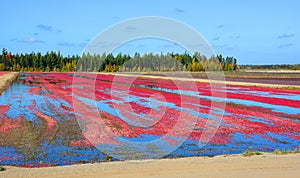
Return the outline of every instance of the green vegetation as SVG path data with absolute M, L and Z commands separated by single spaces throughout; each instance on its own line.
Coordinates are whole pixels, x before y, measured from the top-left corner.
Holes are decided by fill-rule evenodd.
M 294 154 L 300 153 L 300 148 L 297 148 L 293 150 L 274 150 L 272 153 L 277 155 L 281 155 Z M 257 151 L 251 151 L 247 150 L 241 154 L 246 157 L 257 155 L 262 155 L 262 153 Z
M 280 69 L 291 70 L 300 70 L 300 64 L 290 65 L 286 64 L 278 65 L 237 65 L 237 59 L 232 57 L 224 57 L 220 55 L 208 58 L 197 52 L 192 55 L 187 53 L 181 54 L 176 54 L 172 53 L 168 54 L 157 54 L 149 53 L 141 55 L 137 52 L 134 56 L 119 54 L 115 56 L 112 54 L 92 55 L 91 54 L 75 55 L 65 57 L 61 55 L 59 51 L 55 52 L 51 51 L 43 55 L 40 52 L 36 53 L 33 52 L 29 54 L 13 54 L 7 51 L 4 47 L 0 56 L 0 71 L 43 72 L 68 72 L 73 71 L 98 72 L 114 72 L 118 71 L 127 72 L 151 72 L 155 71 L 159 72 L 172 71 L 180 71 L 185 70 L 194 72 L 201 71 L 228 71 L 251 70 L 255 69 L 262 70 L 276 70 Z
M 3 49 L 1 54 L 0 57 L 0 71 L 4 71 L 37 72 L 48 72 L 52 71 L 56 72 L 66 72 L 75 70 L 76 66 L 76 62 L 79 58 L 79 56 L 72 56 L 64 57 L 59 53 L 61 52 L 56 53 L 52 51 L 49 53 L 48 51 L 44 56 L 40 53 L 20 54 L 13 54 L 5 49 Z
M 273 154 L 280 155 L 293 154 L 300 153 L 300 148 L 292 150 L 275 150 L 274 149 Z
M 105 159 L 109 162 L 113 161 L 112 160 L 112 157 L 105 154 Z
M 5 168 L 1 166 L 0 167 L 0 171 L 5 171 Z
M 242 155 L 246 157 L 257 155 L 262 155 L 262 153 L 257 151 L 250 151 L 248 150 L 242 153 Z
M 92 55 L 88 53 L 81 56 L 76 55 L 64 57 L 58 52 L 47 52 L 44 56 L 40 53 L 20 54 L 13 54 L 5 49 L 3 49 L 0 58 L 0 71 L 9 71 L 32 72 L 68 72 L 72 71 L 91 72 L 114 72 L 118 71 L 135 72 L 171 71 L 180 71 L 184 70 L 193 71 L 231 71 L 238 70 L 237 59 L 230 57 L 224 57 L 219 55 L 208 58 L 197 52 L 192 55 L 187 53 L 181 54 L 156 54 L 150 53 L 142 55 L 137 52 L 134 56 L 124 55 L 120 53 L 115 56 L 112 54 Z
M 260 71 L 261 72 L 249 71 L 235 71 L 231 72 L 224 72 L 224 73 L 226 77 L 237 78 L 268 78 L 266 79 L 273 78 L 298 78 L 300 77 L 300 73 L 290 72 L 279 72 L 273 71 L 275 72 L 270 71 L 266 72 Z
M 251 70 L 255 69 L 260 70 L 300 70 L 300 64 L 290 65 L 292 64 L 278 64 L 276 65 L 241 65 L 239 66 L 241 70 Z

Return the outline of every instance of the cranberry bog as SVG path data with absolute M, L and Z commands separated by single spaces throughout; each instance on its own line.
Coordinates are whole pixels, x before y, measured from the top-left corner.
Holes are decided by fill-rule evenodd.
M 0 76 L 2 76 L 8 74 L 10 72 L 0 72 Z
M 228 154 L 238 154 L 248 150 L 267 152 L 271 152 L 275 150 L 291 150 L 300 147 L 300 90 L 291 90 L 257 87 L 229 85 L 215 89 L 226 94 L 226 105 L 222 112 L 224 113 L 221 122 L 211 140 L 203 147 L 198 144 L 209 114 L 212 100 L 218 103 L 218 98 L 212 95 L 209 83 L 196 82 L 197 92 L 189 91 L 190 82 L 181 81 L 180 91 L 172 80 L 138 77 L 133 80 L 131 76 L 120 76 L 115 80 L 115 75 L 100 74 L 94 75 L 71 73 L 21 73 L 16 81 L 12 83 L 0 97 L 0 165 L 10 165 L 28 167 L 39 167 L 119 160 L 110 156 L 97 149 L 97 145 L 107 145 L 113 147 L 120 144 L 124 139 L 135 142 L 147 142 L 161 137 L 169 132 L 177 123 L 179 114 L 184 111 L 186 118 L 195 117 L 196 121 L 192 131 L 179 147 L 163 157 L 169 158 L 193 156 L 210 156 Z M 93 125 L 89 123 L 90 116 L 97 114 L 115 136 L 112 140 L 104 137 L 91 140 L 86 137 L 85 133 L 93 133 Z M 146 127 L 141 127 L 132 123 L 149 114 L 153 116 L 161 116 L 154 121 L 148 118 L 143 121 L 150 124 Z M 122 93 L 111 94 L 111 89 L 113 85 L 118 89 L 129 88 L 130 97 L 122 97 Z M 124 147 L 113 154 L 124 154 L 134 151 Z M 181 95 L 186 95 L 188 99 L 183 109 L 181 106 Z M 174 140 L 182 139 L 174 136 L 173 140 L 168 140 L 163 144 L 167 146 L 173 144 Z M 159 150 L 149 146 L 148 151 L 155 155 Z M 80 103 L 81 107 L 75 108 L 73 102 Z M 74 96 L 74 81 L 76 81 L 76 96 Z M 94 89 L 88 85 L 92 80 L 94 84 Z M 161 96 L 153 99 L 153 95 Z M 142 159 L 145 157 L 141 156 L 136 159 Z M 127 111 L 128 106 L 133 109 Z M 96 107 L 91 107 L 92 102 Z

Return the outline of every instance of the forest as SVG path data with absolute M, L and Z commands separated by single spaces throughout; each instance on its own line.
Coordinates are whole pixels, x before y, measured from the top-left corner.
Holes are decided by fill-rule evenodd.
M 103 55 L 96 54 L 92 55 L 88 53 L 81 56 L 77 55 L 68 56 L 64 56 L 59 52 L 50 51 L 43 55 L 39 52 L 38 53 L 14 54 L 3 48 L 0 58 L 0 71 L 9 71 L 32 72 L 69 72 L 73 71 L 84 72 L 114 72 L 118 71 L 123 72 L 140 72 L 163 71 L 180 71 L 184 70 L 191 71 L 218 71 L 222 70 L 227 71 L 233 71 L 239 69 L 237 65 L 237 59 L 233 57 L 223 57 L 221 54 L 214 57 L 208 58 L 197 52 L 192 55 L 186 52 L 183 54 L 159 54 L 147 53 L 142 55 L 138 53 L 136 53 L 132 56 L 120 53 L 114 56 L 113 54 L 101 54 Z

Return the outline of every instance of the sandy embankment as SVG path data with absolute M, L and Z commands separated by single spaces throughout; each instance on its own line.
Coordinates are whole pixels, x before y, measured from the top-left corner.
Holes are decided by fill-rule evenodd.
M 0 94 L 8 87 L 11 82 L 15 80 L 18 75 L 18 73 L 16 72 L 11 72 L 9 73 L 8 73 L 4 75 L 0 76 Z
M 52 177 L 68 177 L 72 178 L 95 177 L 131 177 L 206 177 L 270 177 L 274 178 L 279 177 L 299 177 L 300 173 L 300 154 L 280 155 L 276 155 L 269 153 L 265 153 L 259 156 L 245 157 L 241 155 L 221 156 L 217 156 L 212 158 L 204 157 L 197 157 L 173 159 L 150 160 L 101 163 L 88 164 L 58 167 L 38 168 L 28 168 L 6 167 L 6 171 L 0 173 L 0 177 L 41 177 L 45 178 Z

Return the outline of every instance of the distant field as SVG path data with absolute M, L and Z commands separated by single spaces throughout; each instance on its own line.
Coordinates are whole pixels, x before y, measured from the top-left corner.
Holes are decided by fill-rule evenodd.
M 248 72 L 225 72 L 225 80 L 228 81 L 242 82 L 259 83 L 269 84 L 286 85 L 300 85 L 300 72 L 286 71 L 250 71 Z M 193 74 L 193 77 L 197 78 L 201 78 L 201 75 L 195 74 Z
M 246 71 L 238 71 L 228 72 L 224 72 L 225 75 L 229 77 L 247 78 L 255 77 L 253 78 L 262 78 L 260 77 L 267 78 L 295 78 L 300 77 L 300 71 L 286 70 L 252 70 L 248 70 Z
M 276 70 L 278 69 L 270 70 L 258 70 L 252 69 L 254 70 L 242 70 L 240 71 L 246 72 L 250 72 L 265 73 L 299 73 L 300 75 L 300 70 Z
M 266 84 L 287 85 L 300 85 L 300 72 L 296 71 L 243 71 L 239 72 L 235 71 L 237 72 L 224 72 L 224 76 L 226 81 L 241 82 L 257 83 Z M 164 76 L 180 78 L 184 78 L 187 76 L 187 72 L 169 72 L 161 73 L 157 72 L 159 73 L 123 73 L 121 74 L 139 75 L 160 76 Z M 192 77 L 196 79 L 208 79 L 207 75 L 209 72 L 189 72 L 190 77 Z M 211 76 L 217 76 L 209 79 L 213 80 L 217 80 L 219 75 L 214 75 L 214 72 L 210 72 L 210 77 Z

